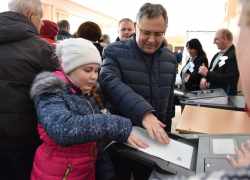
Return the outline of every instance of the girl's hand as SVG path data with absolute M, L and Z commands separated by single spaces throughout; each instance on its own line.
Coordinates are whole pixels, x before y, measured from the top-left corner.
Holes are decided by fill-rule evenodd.
M 127 143 L 128 143 L 136 149 L 143 148 L 145 148 L 149 146 L 148 144 L 139 137 L 132 132 L 131 133 L 129 137 L 128 136 Z
M 237 161 L 231 156 L 227 155 L 227 158 L 229 162 L 234 169 L 238 169 L 247 165 L 250 163 L 250 152 L 246 147 L 244 143 L 241 146 L 241 150 L 237 147 L 235 147 L 235 151 L 237 156 Z M 247 145 L 250 150 L 250 142 L 248 139 L 247 144 Z

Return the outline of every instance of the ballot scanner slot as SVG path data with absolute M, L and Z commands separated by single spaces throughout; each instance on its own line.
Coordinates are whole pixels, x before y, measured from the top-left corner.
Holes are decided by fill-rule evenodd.
M 116 152 L 125 156 L 132 159 L 142 163 L 153 168 L 156 172 L 163 174 L 171 174 L 175 175 L 179 171 L 184 171 L 188 172 L 191 171 L 195 171 L 197 158 L 197 151 L 198 145 L 193 143 L 192 142 L 187 140 L 179 135 L 171 134 L 173 133 L 168 133 L 168 136 L 173 139 L 180 142 L 184 143 L 193 147 L 193 152 L 190 169 L 187 169 L 169 162 L 140 151 L 137 150 L 126 145 L 121 143 L 117 143 L 113 144 L 111 148 L 115 148 Z

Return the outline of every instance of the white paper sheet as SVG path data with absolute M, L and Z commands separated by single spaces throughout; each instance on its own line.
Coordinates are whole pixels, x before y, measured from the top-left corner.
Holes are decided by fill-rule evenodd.
M 176 74 L 176 78 L 175 85 L 181 85 L 182 83 L 181 77 L 180 74 Z
M 193 147 L 190 146 L 171 139 L 169 144 L 168 145 L 159 143 L 157 139 L 153 140 L 150 138 L 146 130 L 139 127 L 134 126 L 132 132 L 139 136 L 142 139 L 150 145 L 146 149 L 140 148 L 139 150 L 162 159 L 173 163 L 188 169 L 190 169 L 191 160 L 193 152 Z

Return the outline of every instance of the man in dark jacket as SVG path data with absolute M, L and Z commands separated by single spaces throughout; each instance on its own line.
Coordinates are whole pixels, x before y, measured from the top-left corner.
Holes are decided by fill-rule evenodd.
M 58 60 L 54 53 L 54 48 L 46 41 L 38 37 L 38 33 L 41 27 L 42 23 L 41 19 L 43 15 L 42 6 L 42 2 L 39 0 L 11 0 L 9 3 L 9 12 L 0 13 L 0 85 L 0 169 L 1 179 L 30 179 L 31 172 L 34 154 L 36 149 L 41 142 L 40 141 L 37 130 L 37 118 L 34 104 L 29 95 L 31 85 L 36 75 L 42 71 L 55 71 L 58 67 Z
M 141 7 L 137 17 L 137 31 L 130 39 L 110 44 L 105 48 L 103 53 L 104 59 L 100 74 L 100 79 L 101 87 L 108 101 L 107 107 L 112 113 L 121 115 L 131 119 L 134 125 L 143 127 L 148 131 L 150 138 L 156 137 L 160 143 L 169 144 L 169 139 L 164 130 L 170 131 L 172 122 L 171 115 L 174 94 L 173 94 L 175 82 L 176 68 L 176 56 L 162 43 L 164 35 L 166 31 L 168 20 L 165 8 L 161 5 L 146 3 Z M 150 169 L 143 168 L 136 162 L 129 162 L 124 157 L 121 161 L 119 157 L 115 157 L 111 154 L 112 162 L 113 160 L 116 175 L 116 179 L 128 179 L 133 171 L 134 179 L 147 179 L 151 172 Z
M 215 35 L 214 42 L 221 51 L 214 56 L 212 60 L 208 69 L 204 65 L 199 67 L 199 72 L 204 78 L 201 79 L 200 84 L 200 89 L 206 90 L 207 88 L 212 89 L 219 88 L 223 88 L 225 92 L 229 94 L 230 95 L 236 95 L 237 93 L 237 85 L 239 77 L 239 73 L 236 58 L 235 52 L 235 48 L 232 42 L 233 40 L 233 36 L 231 32 L 227 29 L 221 29 L 217 31 Z
M 57 40 L 62 40 L 72 38 L 74 37 L 70 34 L 70 25 L 68 21 L 66 20 L 61 20 L 57 22 L 57 23 L 59 30 L 57 37 Z
M 116 41 L 120 41 L 125 40 L 131 37 L 132 35 L 135 31 L 134 24 L 132 20 L 128 18 L 125 18 L 121 19 L 118 23 L 118 36 L 116 40 Z

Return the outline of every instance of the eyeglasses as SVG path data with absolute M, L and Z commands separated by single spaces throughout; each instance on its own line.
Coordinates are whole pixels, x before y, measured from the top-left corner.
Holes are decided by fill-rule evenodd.
M 141 34 L 147 37 L 147 38 L 151 37 L 152 34 L 156 39 L 160 39 L 164 37 L 165 33 L 158 32 L 156 33 L 148 31 L 142 30 L 137 26 L 138 30 L 139 28 L 140 33 L 143 33 Z

